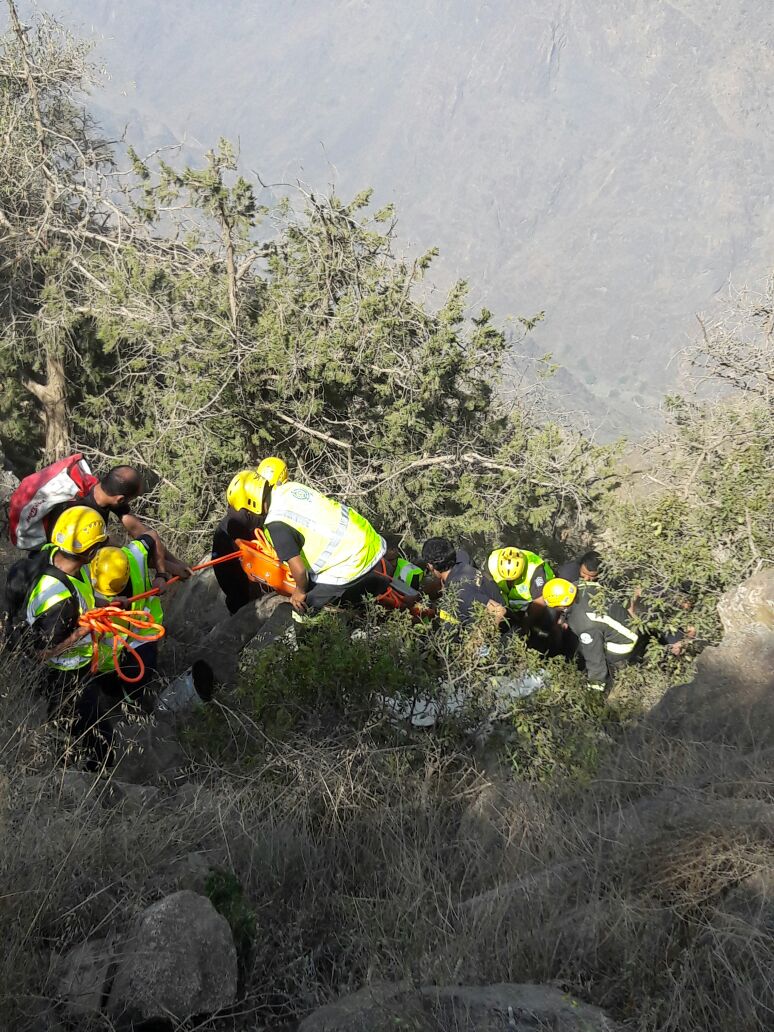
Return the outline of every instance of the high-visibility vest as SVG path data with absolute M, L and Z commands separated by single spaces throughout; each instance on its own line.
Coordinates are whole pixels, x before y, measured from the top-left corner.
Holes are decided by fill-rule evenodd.
M 26 618 L 30 626 L 56 604 L 73 597 L 78 605 L 79 615 L 83 615 L 95 606 L 94 593 L 84 567 L 79 576 L 66 575 L 72 587 L 71 592 L 57 579 L 44 572 L 28 594 Z M 57 670 L 67 671 L 78 669 L 91 663 L 93 648 L 93 639 L 90 633 L 61 653 L 45 661 L 47 666 Z M 52 549 L 52 558 L 57 549 Z
M 148 548 L 142 541 L 135 540 L 122 549 L 128 560 L 130 577 L 128 594 L 132 596 L 144 593 L 152 588 L 152 581 L 148 559 Z M 114 636 L 105 634 L 99 637 L 97 646 L 98 650 L 97 668 L 99 672 L 109 672 L 115 669 L 113 648 Z M 163 607 L 157 595 L 153 597 L 136 601 L 131 604 L 131 611 L 148 611 L 156 624 L 161 624 L 163 620 Z M 146 629 L 135 627 L 132 632 L 140 638 L 157 633 L 152 629 Z M 126 644 L 119 639 L 119 654 Z M 120 625 L 120 616 L 115 622 Z M 109 605 L 111 599 L 104 599 Z M 134 647 L 143 643 L 135 642 Z
M 503 598 L 505 605 L 512 610 L 525 610 L 533 600 L 530 589 L 533 576 L 538 568 L 544 564 L 546 571 L 546 580 L 552 579 L 555 575 L 549 564 L 541 557 L 535 553 L 521 549 L 522 553 L 528 561 L 522 578 L 517 582 L 508 582 L 498 579 L 497 572 L 497 561 L 501 550 L 495 550 L 488 558 L 488 570 L 498 587 Z
M 284 523 L 300 533 L 304 540 L 301 557 L 313 581 L 331 585 L 345 585 L 371 570 L 386 552 L 386 543 L 365 518 L 350 507 L 325 496 L 313 489 L 292 481 L 272 489 L 270 506 L 264 522 L 267 528 L 274 522 Z
M 153 585 L 150 572 L 148 547 L 140 540 L 135 540 L 121 550 L 126 554 L 129 564 L 131 592 L 132 596 L 144 593 L 152 589 Z M 161 601 L 158 595 L 131 603 L 132 611 L 146 611 L 150 613 L 155 623 L 161 624 L 163 620 L 163 609 Z M 137 629 L 137 633 L 142 635 L 143 631 Z M 150 629 L 147 634 L 155 634 Z
M 396 559 L 395 577 L 412 589 L 419 590 L 424 576 L 424 571 L 418 566 L 403 558 Z

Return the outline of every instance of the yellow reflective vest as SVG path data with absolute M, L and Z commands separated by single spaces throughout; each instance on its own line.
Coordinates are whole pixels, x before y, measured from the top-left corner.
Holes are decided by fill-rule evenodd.
M 500 591 L 504 604 L 511 610 L 525 610 L 533 600 L 531 590 L 532 579 L 538 569 L 544 565 L 546 572 L 546 581 L 554 577 L 553 571 L 549 564 L 540 556 L 527 550 L 521 550 L 527 561 L 526 569 L 521 579 L 517 582 L 508 582 L 498 579 L 497 573 L 498 559 L 502 548 L 491 553 L 488 560 L 488 570 Z
M 149 551 L 146 545 L 140 540 L 135 540 L 121 549 L 128 559 L 130 578 L 125 594 L 133 596 L 144 593 L 152 588 L 152 581 L 148 559 Z M 98 641 L 98 672 L 114 671 L 115 667 L 113 656 L 113 635 L 102 635 Z M 131 611 L 148 611 L 156 624 L 163 623 L 163 608 L 158 595 L 153 597 L 136 601 L 131 604 Z M 156 634 L 152 629 L 145 631 L 141 628 L 133 628 L 133 633 L 139 637 Z M 142 640 L 130 642 L 135 647 L 142 644 Z M 119 640 L 119 653 L 124 647 L 124 642 Z M 109 604 L 111 599 L 103 599 L 100 595 L 99 600 Z M 115 622 L 120 625 L 120 617 Z
M 131 592 L 132 596 L 145 593 L 153 588 L 149 562 L 149 549 L 141 540 L 135 540 L 121 550 L 126 554 L 129 563 Z M 132 611 L 146 611 L 150 613 L 155 623 L 161 624 L 163 620 L 163 609 L 161 601 L 157 595 L 152 597 L 134 602 L 131 606 Z M 150 630 L 149 634 L 156 633 Z M 143 634 L 141 630 L 136 633 Z
M 301 534 L 304 541 L 301 557 L 308 570 L 311 581 L 332 585 L 342 585 L 350 583 L 373 568 L 386 552 L 386 543 L 365 518 L 350 507 L 325 496 L 313 489 L 292 481 L 272 489 L 270 506 L 264 522 L 267 529 L 273 522 L 286 524 Z
M 26 613 L 27 622 L 31 626 L 53 606 L 72 597 L 77 601 L 80 616 L 96 607 L 93 590 L 84 566 L 80 576 L 66 576 L 72 587 L 71 592 L 56 578 L 43 573 L 29 592 Z M 62 653 L 45 661 L 46 665 L 52 669 L 64 671 L 76 670 L 91 663 L 93 648 L 93 637 L 89 633 Z M 54 548 L 51 552 L 51 559 L 58 549 Z

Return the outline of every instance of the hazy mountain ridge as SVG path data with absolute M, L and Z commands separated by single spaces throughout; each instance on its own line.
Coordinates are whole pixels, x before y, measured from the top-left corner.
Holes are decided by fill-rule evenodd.
M 727 285 L 765 274 L 774 242 L 770 179 L 774 161 L 774 18 L 765 0 L 663 3 L 650 0 L 486 2 L 336 0 L 323 13 L 308 0 L 254 5 L 241 1 L 119 5 L 106 1 L 50 0 L 46 8 L 105 37 L 96 52 L 113 74 L 105 95 L 96 99 L 116 124 L 130 120 L 129 135 L 154 144 L 184 137 L 191 146 L 210 145 L 221 134 L 240 139 L 243 164 L 271 182 L 303 180 L 318 188 L 333 180 L 344 195 L 373 184 L 379 200 L 395 199 L 406 244 L 418 250 L 438 243 L 443 252 L 436 275 L 441 286 L 461 274 L 473 284 L 472 300 L 505 316 L 547 310 L 535 346 L 550 351 L 598 398 L 601 415 L 612 404 L 619 424 L 642 421 L 642 410 L 675 375 L 665 365 L 694 330 L 693 315 Z

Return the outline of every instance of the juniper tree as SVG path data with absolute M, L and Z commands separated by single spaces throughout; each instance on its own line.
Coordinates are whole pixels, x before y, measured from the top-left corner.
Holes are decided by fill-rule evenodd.
M 20 453 L 29 455 L 25 415 L 35 410 L 44 429 L 43 454 L 50 459 L 64 455 L 70 447 L 69 380 L 79 361 L 81 335 L 88 332 L 88 316 L 81 303 L 85 272 L 83 261 L 85 252 L 106 246 L 105 230 L 110 208 L 99 199 L 99 180 L 110 164 L 110 154 L 80 100 L 93 79 L 86 45 L 76 41 L 50 19 L 42 16 L 31 29 L 22 26 L 13 0 L 7 0 L 11 29 L 0 50 L 0 319 L 0 372 L 7 386 L 0 411 L 6 436 Z

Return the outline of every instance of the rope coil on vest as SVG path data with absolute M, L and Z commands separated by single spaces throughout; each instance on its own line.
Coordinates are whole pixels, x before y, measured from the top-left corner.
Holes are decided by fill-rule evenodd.
M 145 664 L 136 647 L 129 643 L 129 639 L 143 643 L 157 641 L 165 635 L 165 628 L 154 620 L 152 614 L 144 610 L 138 611 L 125 610 L 119 606 L 106 606 L 85 612 L 79 619 L 79 626 L 88 628 L 94 638 L 94 645 L 91 666 L 92 673 L 98 673 L 99 654 L 97 638 L 106 634 L 113 635 L 112 660 L 115 671 L 121 680 L 130 684 L 135 684 L 141 681 L 145 674 Z M 131 676 L 122 669 L 119 656 L 119 649 L 124 649 L 132 655 L 138 667 L 137 676 Z
M 93 639 L 92 673 L 98 672 L 99 655 L 98 640 L 105 635 L 113 635 L 112 661 L 115 672 L 122 681 L 131 684 L 139 683 L 145 675 L 145 664 L 135 645 L 130 644 L 129 639 L 141 643 L 159 641 L 165 634 L 165 628 L 153 619 L 152 614 L 146 610 L 131 610 L 113 604 L 87 611 L 79 619 L 79 626 L 89 629 Z M 121 669 L 119 652 L 124 649 L 132 655 L 140 670 L 136 676 L 131 676 Z M 193 573 L 237 558 L 241 555 L 240 550 L 191 567 Z M 161 594 L 160 588 L 154 588 L 142 593 L 126 598 L 127 605 Z M 166 582 L 167 586 L 180 581 L 182 577 L 176 576 Z

